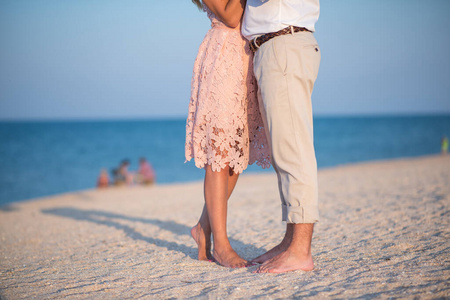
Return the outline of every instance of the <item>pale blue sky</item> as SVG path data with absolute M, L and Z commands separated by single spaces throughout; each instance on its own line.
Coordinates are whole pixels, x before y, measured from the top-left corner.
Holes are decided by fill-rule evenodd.
M 0 0 L 0 119 L 152 118 L 157 117 L 185 117 L 189 102 L 192 67 L 199 45 L 209 27 L 209 21 L 204 13 L 199 12 L 189 0 L 173 0 L 169 1 L 141 0 L 126 1 L 108 0 Z M 322 50 L 322 62 L 313 97 L 314 115 L 450 113 L 450 0 L 420 0 L 321 0 L 321 15 L 316 27 L 316 37 Z

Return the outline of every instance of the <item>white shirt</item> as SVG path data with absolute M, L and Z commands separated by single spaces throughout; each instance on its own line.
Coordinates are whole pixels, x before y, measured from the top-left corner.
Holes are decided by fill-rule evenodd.
M 319 0 L 247 0 L 242 26 L 242 33 L 246 38 L 250 40 L 266 33 L 278 31 L 291 25 L 293 26 L 304 27 L 311 31 L 315 32 L 315 24 L 318 20 L 320 11 Z

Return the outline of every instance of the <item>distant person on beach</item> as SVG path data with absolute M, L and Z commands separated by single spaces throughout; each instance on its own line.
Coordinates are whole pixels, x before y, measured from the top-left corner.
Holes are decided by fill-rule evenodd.
M 139 161 L 139 169 L 136 175 L 136 181 L 141 184 L 153 184 L 155 181 L 155 174 L 154 170 L 151 165 L 146 159 L 142 157 Z
M 108 187 L 109 185 L 109 180 L 108 171 L 107 173 L 106 169 L 102 169 L 98 178 L 97 183 L 97 187 L 100 188 Z
M 121 162 L 121 163 L 118 168 L 113 170 L 114 180 L 114 184 L 117 185 L 125 185 L 123 184 L 132 185 L 133 183 L 133 174 L 127 170 L 130 164 L 129 160 L 125 159 Z
M 258 97 L 271 150 L 273 166 L 277 174 L 282 206 L 282 219 L 287 222 L 286 233 L 281 243 L 266 253 L 254 259 L 253 262 L 262 263 L 256 271 L 278 273 L 301 269 L 305 271 L 312 270 L 314 266 L 311 251 L 311 245 L 314 223 L 319 221 L 318 200 L 317 169 L 313 139 L 313 123 L 311 97 L 315 80 L 317 76 L 321 57 L 318 45 L 313 34 L 319 15 L 319 0 L 247 0 L 242 25 L 242 33 L 247 38 L 254 53 L 254 72 L 259 86 Z
M 444 135 L 441 141 L 441 151 L 442 155 L 446 155 L 448 151 L 449 145 L 449 141 L 447 137 L 445 136 Z
M 205 204 L 199 221 L 191 230 L 191 234 L 198 246 L 198 259 L 214 261 L 223 266 L 234 268 L 248 266 L 249 262 L 241 257 L 232 249 L 227 234 L 227 203 L 241 172 L 254 162 L 263 167 L 270 167 L 270 156 L 256 96 L 257 87 L 252 71 L 252 57 L 248 43 L 240 33 L 240 22 L 246 1 L 236 0 L 192 0 L 199 8 L 206 12 L 211 22 L 211 27 L 201 44 L 194 64 L 189 109 L 186 126 L 185 154 L 187 162 L 194 158 L 196 167 L 205 169 L 204 190 Z M 211 255 L 211 233 L 214 247 Z

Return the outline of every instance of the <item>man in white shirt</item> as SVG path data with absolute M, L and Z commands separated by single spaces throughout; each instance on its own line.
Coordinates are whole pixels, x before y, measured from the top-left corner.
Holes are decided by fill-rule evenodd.
M 282 208 L 282 219 L 287 222 L 285 235 L 281 243 L 269 251 L 253 260 L 253 262 L 262 263 L 256 271 L 276 273 L 298 270 L 311 271 L 314 267 L 311 251 L 311 243 L 314 224 L 319 220 L 317 181 L 317 170 L 313 139 L 313 125 L 311 95 L 318 72 L 320 61 L 320 51 L 313 34 L 319 15 L 319 0 L 247 0 L 242 27 L 242 33 L 250 42 L 250 46 L 255 53 L 254 62 L 254 69 L 259 88 L 258 98 L 272 154 L 274 168 L 277 174 Z

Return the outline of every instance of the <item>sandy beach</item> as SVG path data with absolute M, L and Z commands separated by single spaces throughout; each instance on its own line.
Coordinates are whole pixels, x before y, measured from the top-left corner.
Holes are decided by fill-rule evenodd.
M 316 225 L 313 240 L 313 253 L 316 269 L 310 272 L 299 271 L 283 274 L 253 274 L 256 268 L 228 269 L 211 262 L 196 261 L 196 245 L 188 233 L 199 217 L 203 203 L 202 182 L 148 187 L 125 187 L 83 191 L 17 203 L 0 208 L 0 299 L 67 299 L 210 298 L 309 298 L 313 299 L 334 298 L 352 298 L 377 299 L 392 298 L 425 299 L 450 297 L 450 156 L 431 156 L 417 158 L 356 164 L 319 170 L 321 221 Z M 275 174 L 249 174 L 242 175 L 229 204 L 228 229 L 232 247 L 247 260 L 258 256 L 278 243 L 284 233 Z

